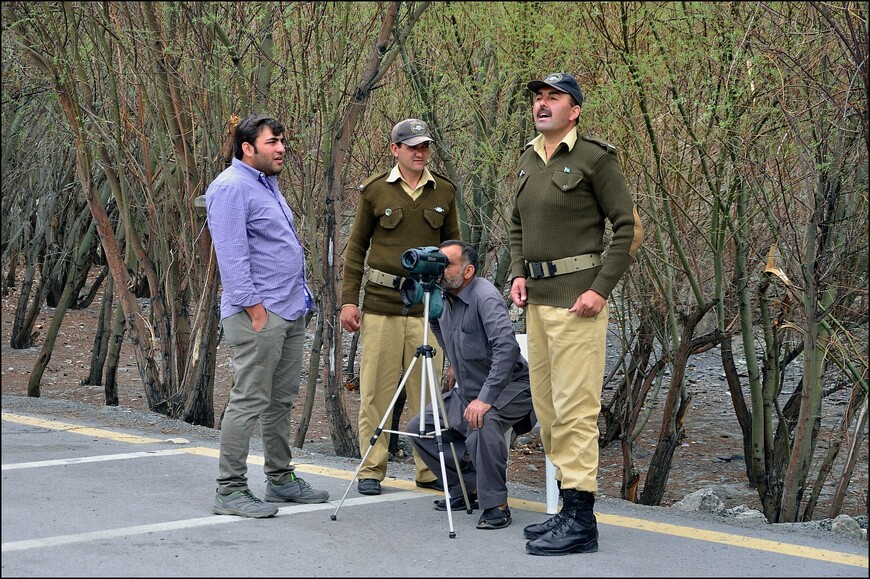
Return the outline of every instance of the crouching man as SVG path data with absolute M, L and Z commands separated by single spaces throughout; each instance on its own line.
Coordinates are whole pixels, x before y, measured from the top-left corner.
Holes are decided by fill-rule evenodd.
M 450 363 L 456 386 L 443 396 L 449 427 L 442 438 L 452 440 L 460 463 L 461 473 L 457 473 L 455 463 L 446 444 L 445 462 L 451 509 L 463 508 L 464 502 L 458 477 L 462 475 L 472 507 L 482 509 L 477 529 L 497 529 L 507 527 L 511 522 L 506 486 L 508 449 L 504 434 L 512 426 L 518 434 L 527 433 L 535 422 L 531 397 L 528 364 L 521 354 L 503 297 L 492 283 L 477 276 L 478 255 L 474 247 L 458 239 L 442 242 L 440 249 L 449 260 L 440 283 L 446 294 L 441 317 L 432 320 L 432 331 Z M 437 443 L 433 438 L 416 438 L 411 439 L 422 458 L 440 479 L 441 471 Z M 430 433 L 435 429 L 432 404 L 426 408 L 423 430 Z M 420 415 L 409 420 L 408 431 L 420 432 Z M 446 500 L 435 501 L 436 510 L 447 510 Z

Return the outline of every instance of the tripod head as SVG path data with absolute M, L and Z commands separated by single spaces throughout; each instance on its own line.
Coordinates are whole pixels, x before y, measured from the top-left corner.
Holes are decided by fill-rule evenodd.
M 443 311 L 443 296 L 438 280 L 448 265 L 448 259 L 439 249 L 433 246 L 407 249 L 401 257 L 401 265 L 409 272 L 409 276 L 403 281 L 399 291 L 401 298 L 407 309 L 416 304 L 424 301 L 427 310 L 426 314 L 429 319 L 438 319 Z M 423 301 L 424 294 L 429 294 L 429 299 Z

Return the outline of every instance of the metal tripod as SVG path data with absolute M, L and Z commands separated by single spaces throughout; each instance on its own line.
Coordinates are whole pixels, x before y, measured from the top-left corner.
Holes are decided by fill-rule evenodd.
M 383 416 L 370 441 L 370 445 L 357 467 L 337 508 L 330 518 L 334 521 L 365 461 L 381 434 L 385 432 L 400 434 L 422 438 L 435 438 L 438 450 L 448 521 L 450 538 L 455 538 L 451 506 L 451 499 L 448 487 L 443 447 L 444 439 L 442 435 L 441 418 L 443 417 L 445 430 L 449 428 L 443 399 L 440 390 L 440 385 L 435 384 L 433 361 L 435 350 L 428 344 L 430 299 L 434 283 L 424 284 L 424 321 L 423 344 L 418 347 L 414 357 L 404 374 L 388 409 L 393 409 L 416 363 L 422 354 L 424 362 L 421 368 L 420 423 L 419 432 L 415 433 L 393 430 L 383 428 L 390 414 L 390 410 Z M 453 457 L 456 471 L 460 474 L 459 481 L 468 514 L 472 513 L 471 504 L 461 472 L 459 461 L 452 440 L 448 440 Z M 433 407 L 434 432 L 425 432 L 425 412 L 427 387 Z

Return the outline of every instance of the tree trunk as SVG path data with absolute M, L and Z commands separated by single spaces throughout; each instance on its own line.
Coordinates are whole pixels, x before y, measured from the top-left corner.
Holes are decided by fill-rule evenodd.
M 121 307 L 118 303 L 114 308 L 114 316 L 106 358 L 105 369 L 104 388 L 107 405 L 112 400 L 118 401 L 117 382 L 117 372 L 120 359 L 120 354 L 126 329 L 125 318 Z
M 73 289 L 75 284 L 73 279 L 69 279 L 61 296 L 50 325 L 46 333 L 45 340 L 42 348 L 29 378 L 27 392 L 28 396 L 35 397 L 40 397 L 40 389 L 41 379 L 49 362 L 50 362 L 57 336 L 60 330 L 61 324 L 72 298 Z
M 698 306 L 692 314 L 685 319 L 680 344 L 672 365 L 672 375 L 665 404 L 663 410 L 661 433 L 656 449 L 652 458 L 640 500 L 641 504 L 656 506 L 660 504 L 665 491 L 675 449 L 684 437 L 684 419 L 691 400 L 691 395 L 682 398 L 683 383 L 689 358 L 693 351 L 693 335 L 698 323 L 716 303 L 709 302 L 704 306 Z
M 323 315 L 316 315 L 317 319 L 313 342 L 311 346 L 305 397 L 303 404 L 303 411 L 296 429 L 294 442 L 294 446 L 302 448 L 304 444 L 311 418 L 316 398 L 316 388 L 319 372 L 320 353 L 322 348 L 323 330 Z
M 73 260 L 73 263 L 66 276 L 66 285 L 58 303 L 39 356 L 35 364 L 28 382 L 28 396 L 40 397 L 40 385 L 41 379 L 50 360 L 57 337 L 65 314 L 73 300 L 73 295 L 79 285 L 79 278 L 85 274 L 84 264 L 88 261 L 88 254 L 95 235 L 95 226 L 92 222 L 87 231 L 78 240 L 78 249 Z
M 727 337 L 720 343 L 720 356 L 734 411 L 742 433 L 744 454 L 744 463 L 747 479 L 750 484 L 754 484 L 755 479 L 751 465 L 752 447 L 752 418 L 743 395 L 742 386 L 734 359 L 731 338 Z
M 184 407 L 179 416 L 186 422 L 211 428 L 214 427 L 214 387 L 216 352 L 219 335 L 219 324 L 220 320 L 218 292 L 219 280 L 216 257 L 212 248 L 210 235 L 207 228 L 203 227 L 201 251 L 208 247 L 208 264 L 204 281 L 203 298 L 198 301 L 199 305 L 190 334 L 193 338 L 188 342 L 191 346 L 184 360 L 182 367 L 186 373 L 181 380 L 180 390 L 184 398 Z
M 85 309 L 92 304 L 103 282 L 108 276 L 109 270 L 108 266 L 103 266 L 100 272 L 87 292 L 82 297 L 77 291 L 75 295 L 79 296 L 71 308 L 72 309 Z
M 820 466 L 802 517 L 805 522 L 812 519 L 822 488 L 831 472 L 844 442 L 849 437 L 849 431 L 862 398 L 864 398 L 864 410 L 866 414 L 866 398 L 862 388 L 855 384 L 838 428 Z M 840 480 L 838 492 L 844 480 L 848 481 L 851 477 L 851 473 L 854 467 L 854 461 L 847 457 L 843 476 Z M 839 509 L 842 504 L 842 494 L 838 493 L 839 497 L 839 502 L 835 496 L 828 518 L 835 518 L 839 513 Z M 864 429 L 860 415 L 851 447 L 854 453 L 854 444 L 861 439 L 860 434 Z M 845 486 L 849 486 L 847 481 Z
M 844 497 L 852 477 L 854 470 L 860 451 L 860 446 L 862 438 L 862 434 L 868 423 L 868 399 L 865 392 L 863 402 L 856 423 L 851 443 L 849 447 L 845 465 L 834 495 L 831 508 L 827 515 L 830 518 L 835 518 L 841 513 Z M 856 387 L 854 391 L 859 392 L 859 388 Z
M 113 278 L 109 275 L 106 281 L 94 338 L 88 378 L 85 379 L 84 384 L 95 385 L 102 384 L 102 376 L 111 335 L 114 310 L 113 289 Z M 106 405 L 118 405 L 117 395 L 113 400 L 107 398 Z

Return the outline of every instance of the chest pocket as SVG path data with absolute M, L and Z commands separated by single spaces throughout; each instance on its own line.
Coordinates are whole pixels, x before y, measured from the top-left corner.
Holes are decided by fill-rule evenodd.
M 429 209 L 424 209 L 424 217 L 427 222 L 434 229 L 440 229 L 444 222 L 445 217 L 444 213 Z
M 401 221 L 403 216 L 402 209 L 395 209 L 390 211 L 390 213 L 382 215 L 379 219 L 380 226 L 386 229 L 394 229 Z
M 461 318 L 456 325 L 457 327 L 454 331 L 454 335 L 457 340 L 459 348 L 463 358 L 467 360 L 482 360 L 488 357 L 486 349 L 488 342 L 486 338 L 483 334 L 483 325 L 479 315 L 476 311 L 476 307 L 472 306 L 471 308 L 465 310 Z
M 470 332 L 466 332 L 464 328 L 455 333 L 458 343 L 460 352 L 462 352 L 462 357 L 466 360 L 479 360 L 486 359 L 487 355 L 485 348 L 486 341 L 481 335 L 480 327 L 472 328 Z
M 571 192 L 580 184 L 583 179 L 582 174 L 558 172 L 554 172 L 552 180 L 558 189 L 563 192 Z

